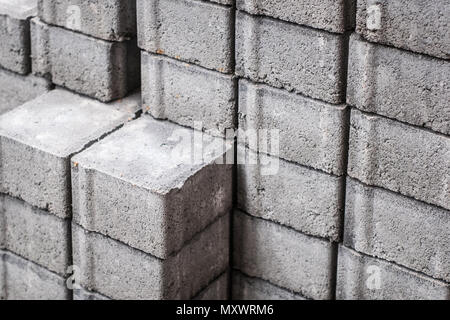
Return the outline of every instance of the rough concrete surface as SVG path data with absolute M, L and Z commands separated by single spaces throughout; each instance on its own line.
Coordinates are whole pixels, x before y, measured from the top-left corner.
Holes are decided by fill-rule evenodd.
M 148 116 L 144 116 L 122 128 L 72 159 L 73 206 L 74 220 L 88 230 L 104 234 L 160 258 L 167 258 L 172 252 L 180 250 L 184 243 L 218 217 L 228 213 L 232 206 L 232 165 L 213 163 L 223 159 L 232 146 L 228 141 L 207 136 L 194 141 L 194 131 L 166 122 L 155 120 Z M 205 149 L 200 150 L 203 140 Z M 194 161 L 193 156 L 201 156 Z
M 62 218 L 69 217 L 71 212 L 70 192 L 70 157 L 74 154 L 81 151 L 89 144 L 133 118 L 140 106 L 138 93 L 123 100 L 109 104 L 105 104 L 61 89 L 55 89 L 5 114 L 0 117 L 0 191 L 9 195 L 20 198 L 32 205 L 49 211 Z
M 257 277 L 292 291 L 305 297 L 316 299 L 330 299 L 334 296 L 333 287 L 335 269 L 334 262 L 335 246 L 328 241 L 308 236 L 277 224 L 257 218 L 253 218 L 239 211 L 235 211 L 234 216 L 233 244 L 234 242 L 233 262 L 235 268 L 252 277 Z
M 341 300 L 450 300 L 450 284 L 433 279 L 424 275 L 385 261 L 361 254 L 343 246 L 339 246 L 336 299 Z
M 216 136 L 225 136 L 226 130 L 235 128 L 236 116 L 236 81 L 233 76 L 223 74 L 178 61 L 159 55 L 143 52 L 141 57 L 142 63 L 142 88 L 143 110 L 156 118 L 168 120 L 191 128 L 196 127 Z
M 209 284 L 206 288 L 193 298 L 193 300 L 228 300 L 229 277 L 229 273 L 225 272 L 220 276 Z

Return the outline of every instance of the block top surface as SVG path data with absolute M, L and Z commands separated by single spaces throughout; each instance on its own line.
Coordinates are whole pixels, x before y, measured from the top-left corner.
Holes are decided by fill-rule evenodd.
M 140 104 L 140 94 L 136 93 L 126 98 L 107 104 L 61 89 L 55 89 L 30 101 L 0 117 L 0 137 L 6 137 L 40 150 L 61 157 L 66 157 L 80 151 L 88 144 L 127 121 L 133 119 Z
M 119 130 L 71 159 L 74 165 L 89 169 L 93 169 L 159 194 L 165 194 L 171 190 L 181 188 L 186 180 L 204 167 L 218 160 L 222 160 L 226 152 L 232 148 L 232 143 L 222 139 L 210 136 L 194 130 L 179 126 L 169 122 L 156 120 L 146 114 L 139 119 L 129 123 Z
M 26 19 L 29 17 L 35 16 L 37 13 L 37 0 L 0 0 L 0 15 L 7 15 L 17 19 Z

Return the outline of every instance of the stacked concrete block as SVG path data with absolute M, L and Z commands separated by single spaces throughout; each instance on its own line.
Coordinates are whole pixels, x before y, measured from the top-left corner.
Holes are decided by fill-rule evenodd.
M 352 107 L 348 159 L 348 171 L 345 213 L 344 242 L 339 251 L 337 285 L 337 299 L 450 299 L 450 217 L 449 187 L 450 167 L 450 111 L 448 103 L 450 87 L 449 39 L 447 29 L 447 18 L 450 8 L 448 1 L 379 1 L 363 0 L 357 3 L 357 34 L 351 35 L 347 100 Z
M 46 80 L 34 76 L 28 75 L 31 71 L 31 61 L 30 54 L 31 50 L 30 31 L 30 19 L 37 14 L 37 0 L 23 0 L 19 1 L 1 0 L 0 3 L 0 107 L 0 115 L 46 92 L 50 89 L 50 83 Z
M 81 94 L 89 96 L 104 102 L 109 102 L 116 99 L 122 98 L 139 86 L 140 80 L 140 58 L 136 43 L 136 37 L 135 2 L 122 0 L 112 1 L 80 1 L 76 0 L 58 1 L 47 1 L 41 0 L 39 4 L 39 18 L 34 18 L 31 23 L 32 59 L 32 68 L 34 74 L 47 77 L 58 86 L 62 86 Z
M 320 1 L 314 4 L 304 1 L 277 1 L 241 0 L 237 2 L 236 27 L 236 74 L 240 76 L 238 94 L 237 206 L 234 224 L 234 279 L 233 296 L 240 299 L 273 298 L 298 299 L 332 299 L 334 295 L 334 282 L 337 251 L 336 242 L 341 241 L 344 197 L 349 112 L 345 100 L 347 41 L 346 30 L 353 27 L 354 1 Z M 286 251 L 299 253 L 290 256 Z
M 76 156 L 72 160 L 72 181 L 74 217 L 73 236 L 74 264 L 80 268 L 81 273 L 79 281 L 83 289 L 115 299 L 191 299 L 206 289 L 216 291 L 217 295 L 226 296 L 226 287 L 214 281 L 228 270 L 229 216 L 232 206 L 232 164 L 225 164 L 232 144 L 220 138 L 216 138 L 167 122 L 163 122 L 144 115 Z
M 142 90 L 144 111 L 159 119 L 166 119 L 184 126 L 200 129 L 217 136 L 226 136 L 226 130 L 235 128 L 236 82 L 233 75 L 234 69 L 234 10 L 230 1 L 166 0 L 137 0 L 138 45 L 142 50 Z

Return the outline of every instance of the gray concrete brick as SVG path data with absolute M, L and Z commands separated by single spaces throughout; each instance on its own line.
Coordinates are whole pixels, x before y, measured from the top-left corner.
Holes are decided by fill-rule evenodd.
M 0 192 L 22 199 L 38 208 L 45 209 L 62 218 L 69 217 L 71 212 L 70 169 L 70 159 L 72 155 L 82 150 L 90 143 L 95 141 L 134 117 L 135 113 L 140 107 L 138 93 L 118 102 L 107 104 L 60 89 L 55 89 L 1 116 L 0 121 Z
M 274 221 L 311 235 L 327 238 L 336 241 L 340 240 L 343 200 L 344 179 L 311 169 L 307 168 L 276 158 L 252 152 L 239 146 L 238 151 L 238 159 L 237 174 L 238 184 L 237 195 L 238 207 L 251 215 Z M 272 169 L 266 173 L 269 168 Z
M 71 251 L 70 246 L 70 222 L 59 218 L 46 212 L 33 207 L 22 201 L 0 194 L 0 230 L 4 230 L 0 234 L 0 249 L 5 249 L 19 255 L 52 271 L 61 275 L 65 275 L 70 262 Z
M 220 275 L 228 268 L 229 234 L 229 216 L 225 215 L 200 233 L 180 251 L 166 259 L 162 260 L 130 247 L 98 233 L 88 232 L 73 223 L 73 240 L 74 264 L 80 268 L 79 284 L 88 290 L 98 292 L 114 299 L 189 299 L 195 296 L 211 281 Z
M 236 98 L 236 81 L 232 75 L 226 75 L 191 65 L 158 55 L 143 52 L 141 57 L 142 65 L 142 95 L 144 112 L 149 112 L 154 118 L 167 119 L 187 127 L 196 127 L 195 123 L 198 122 L 201 129 L 216 136 L 225 136 L 226 129 L 235 128 Z
M 450 131 L 450 106 L 448 102 L 450 98 L 450 64 L 446 61 L 363 41 L 356 35 L 352 35 L 350 43 L 349 72 L 348 81 L 347 100 L 349 104 L 362 110 L 379 114 L 418 126 L 422 126 L 449 135 Z
M 238 271 L 233 271 L 233 288 L 232 299 L 235 300 L 306 300 L 305 298 L 288 290 L 281 288 L 261 279 L 249 277 Z
M 186 242 L 218 217 L 231 211 L 232 204 L 232 164 L 215 164 L 216 159 L 220 162 L 233 145 L 219 138 L 212 139 L 208 136 L 198 139 L 194 135 L 194 130 L 184 128 L 168 122 L 155 120 L 147 115 L 130 123 L 72 159 L 73 219 L 87 230 L 98 232 L 118 240 L 160 258 L 166 258 L 172 253 L 181 249 Z
M 245 133 L 249 130 L 279 130 L 279 149 L 274 152 L 269 152 L 271 155 L 338 175 L 343 175 L 346 150 L 345 146 L 348 129 L 347 110 L 345 105 L 336 106 L 260 84 L 255 84 L 246 80 L 239 80 L 239 129 L 244 131 L 238 138 L 245 140 Z M 244 144 L 256 151 L 256 146 L 249 145 L 249 141 L 239 141 L 239 143 Z
M 78 288 L 80 289 L 74 289 L 73 294 L 73 300 L 111 300 L 111 299 L 105 296 L 98 293 L 92 292 L 82 288 Z
M 70 300 L 72 295 L 66 286 L 66 280 L 57 274 L 53 273 L 38 265 L 28 261 L 12 253 L 0 250 L 0 300 Z
M 383 189 L 366 186 L 352 179 L 348 179 L 347 186 L 345 225 L 344 244 L 361 252 L 403 265 L 409 268 L 426 274 L 432 277 L 442 279 L 450 283 L 450 212 L 446 210 L 411 199 Z
M 30 29 L 29 18 L 36 15 L 37 11 L 37 0 L 0 0 L 0 7 L 0 66 L 21 74 L 26 74 L 30 72 Z
M 192 300 L 228 300 L 228 291 L 229 273 L 225 272 L 211 283 Z
M 305 297 L 316 299 L 331 299 L 333 295 L 333 287 L 335 267 L 335 246 L 327 241 L 311 237 L 271 222 L 249 216 L 239 211 L 235 211 L 234 218 L 234 246 L 233 259 L 235 268 L 252 277 L 257 277 L 292 291 Z
M 58 27 L 48 25 L 34 17 L 31 21 L 32 55 L 32 70 L 34 74 L 50 77 L 54 83 L 80 93 L 97 99 L 104 102 L 122 98 L 139 85 L 140 73 L 140 56 L 135 41 L 131 40 L 124 42 L 111 42 L 91 37 Z
M 369 41 L 382 43 L 393 46 L 446 59 L 450 59 L 450 38 L 448 30 L 448 18 L 450 15 L 450 2 L 447 0 L 438 1 L 432 0 L 359 0 L 357 8 L 357 32 L 361 34 Z
M 236 73 L 257 82 L 262 82 L 276 87 L 282 88 L 335 104 L 342 103 L 344 99 L 346 57 L 345 53 L 346 39 L 345 35 L 339 35 L 262 17 L 251 16 L 239 11 L 236 18 Z
M 80 0 L 61 0 L 57 1 L 49 0 L 39 0 L 38 5 L 39 18 L 49 24 L 63 27 L 66 29 L 73 30 L 102 39 L 112 41 L 122 41 L 136 36 L 136 0 L 92 0 L 88 1 Z
M 336 298 L 340 300 L 450 300 L 450 284 L 433 279 L 424 275 L 385 261 L 361 254 L 343 246 L 339 246 L 338 266 Z
M 191 63 L 197 64 L 207 68 L 227 73 L 233 73 L 233 55 L 234 9 L 204 1 L 190 0 L 137 0 L 138 41 L 139 47 L 150 52 L 163 54 Z
M 363 113 L 353 108 L 351 118 L 348 175 L 370 185 L 379 186 L 428 203 L 437 205 L 450 210 L 449 186 L 450 172 L 450 137 L 440 135 L 415 127 L 377 116 Z
M 356 0 L 322 0 L 318 1 L 298 0 L 237 0 L 237 8 L 252 14 L 269 16 L 302 25 L 306 25 L 315 28 L 337 33 L 342 33 L 349 29 L 353 28 L 355 23 L 354 18 Z
M 51 89 L 51 83 L 45 79 L 30 75 L 25 76 L 11 72 L 6 70 L 0 69 L 0 115 L 9 111 L 16 107 L 17 107 L 28 101 L 33 99 Z

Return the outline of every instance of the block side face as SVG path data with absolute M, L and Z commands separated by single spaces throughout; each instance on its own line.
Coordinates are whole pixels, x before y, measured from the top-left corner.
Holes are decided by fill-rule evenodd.
M 449 135 L 450 131 L 450 107 L 447 102 L 450 98 L 450 64 L 446 61 L 432 58 L 396 49 L 369 43 L 361 40 L 356 36 L 352 36 L 350 43 L 350 57 L 347 95 L 349 104 L 357 107 L 362 110 L 375 113 L 415 125 L 427 128 Z
M 343 102 L 344 84 L 342 77 L 344 70 L 344 36 L 329 33 L 266 18 L 251 16 L 238 11 L 236 22 L 236 74 L 257 82 L 262 82 L 278 88 L 282 88 L 325 101 L 336 104 Z
M 436 1 L 428 0 L 424 1 L 416 0 L 411 1 L 405 0 L 383 1 L 364 0 L 358 1 L 357 12 L 357 32 L 363 35 L 363 37 L 372 42 L 376 42 L 396 47 L 445 59 L 450 59 L 450 40 L 448 30 L 448 17 L 450 14 L 450 4 L 446 1 Z
M 249 277 L 238 271 L 233 271 L 233 279 L 232 277 L 233 285 L 233 300 L 307 300 L 301 296 L 290 291 L 276 286 L 266 281 L 257 278 L 253 278 Z
M 93 292 L 86 290 L 82 288 L 78 288 L 80 289 L 75 289 L 73 292 L 73 300 L 92 301 L 101 301 L 112 300 L 98 293 Z
M 142 67 L 143 71 L 142 82 L 143 108 L 156 118 L 169 120 L 182 125 L 190 127 L 199 126 L 208 133 L 219 136 L 225 136 L 226 129 L 233 129 L 235 125 L 235 89 L 236 83 L 232 76 L 224 75 L 195 66 L 182 63 L 170 59 L 142 52 Z
M 0 283 L 4 290 L 4 296 L 0 298 L 10 300 L 69 300 L 71 295 L 67 288 L 65 279 L 49 271 L 44 268 L 6 251 L 0 251 L 0 262 L 3 258 L 3 270 L 4 274 Z M 3 285 L 1 281 L 4 281 Z
M 0 213 L 3 217 L 5 236 L 4 248 L 19 255 L 56 273 L 61 275 L 65 275 L 71 253 L 69 253 L 69 222 L 30 206 L 22 201 L 2 195 L 0 198 Z
M 228 279 L 229 278 L 228 271 L 218 278 L 211 283 L 194 298 L 194 300 L 228 300 L 228 286 L 229 288 Z
M 22 74 L 26 74 L 30 72 L 30 40 L 29 31 L 30 29 L 29 20 L 21 20 L 0 14 L 0 43 L 3 43 L 0 47 L 0 66 L 9 70 Z
M 47 92 L 51 89 L 51 83 L 44 79 L 36 77 L 31 75 L 23 76 L 4 70 L 0 70 L 0 115 L 10 111 L 15 108 Z
M 109 0 L 97 0 L 88 2 L 81 0 L 65 0 L 59 1 L 41 0 L 39 3 L 39 17 L 47 23 L 65 28 L 66 29 L 73 30 L 102 39 L 112 41 L 122 41 L 136 35 L 136 18 L 135 20 L 136 8 L 135 1 Z
M 347 109 L 343 106 L 335 106 L 263 85 L 250 82 L 246 80 L 239 80 L 239 129 L 243 131 L 238 133 L 239 143 L 244 144 L 255 151 L 257 146 L 251 146 L 249 134 L 258 129 L 262 136 L 267 129 L 267 140 L 262 143 L 278 142 L 274 139 L 279 139 L 278 143 L 279 149 L 266 151 L 270 154 L 294 162 L 337 175 L 342 175 L 343 171 L 345 152 L 344 148 L 347 129 Z M 260 152 L 267 152 L 260 147 Z M 269 138 L 269 134 L 275 135 Z
M 341 246 L 339 249 L 337 279 L 337 287 L 336 294 L 338 300 L 448 300 L 450 295 L 450 286 L 445 283 L 422 275 L 382 260 L 363 255 L 351 249 Z
M 340 196 L 343 185 L 343 179 L 306 168 L 272 157 L 265 156 L 261 154 L 258 156 L 253 152 L 238 146 L 238 164 L 237 169 L 238 185 L 237 198 L 239 208 L 252 215 L 277 222 L 305 233 L 338 241 L 340 236 L 342 213 L 342 205 Z M 247 159 L 243 158 L 247 155 Z
M 439 206 L 446 209 L 450 209 L 449 187 L 448 178 L 449 166 L 450 139 L 442 135 L 437 135 L 419 128 L 413 127 L 388 119 L 362 113 L 354 109 L 352 112 L 351 121 L 348 174 L 353 177 L 367 184 L 382 187 L 425 202 Z
M 450 282 L 450 256 L 448 231 L 450 227 L 450 215 L 448 210 L 441 209 L 379 188 L 368 187 L 352 179 L 348 179 L 347 186 L 345 230 L 344 243 L 358 251 L 403 265 L 409 268 L 439 279 Z
M 306 25 L 315 28 L 338 33 L 342 33 L 351 28 L 354 24 L 354 20 L 349 12 L 353 10 L 354 0 L 324 0 L 311 2 L 302 0 L 237 0 L 237 9 L 245 11 L 254 15 L 265 15 L 302 25 Z
M 281 287 L 286 288 L 307 297 L 315 299 L 330 299 L 332 295 L 333 268 L 332 255 L 332 243 L 310 237 L 270 222 L 259 219 L 252 218 L 240 212 L 235 212 L 234 219 L 234 267 L 247 275 L 264 279 Z
M 38 0 L 17 0 L 13 1 L 7 0 L 0 0 L 0 15 L 10 16 L 10 17 L 21 20 L 25 20 L 30 17 L 37 15 L 37 4 Z
M 138 0 L 139 13 L 138 18 L 138 30 L 139 46 L 143 49 L 155 53 L 159 53 L 191 63 L 197 64 L 206 68 L 228 73 L 233 71 L 232 66 L 233 9 L 229 7 L 219 6 L 212 3 L 188 0 L 179 0 L 175 1 L 169 0 Z

